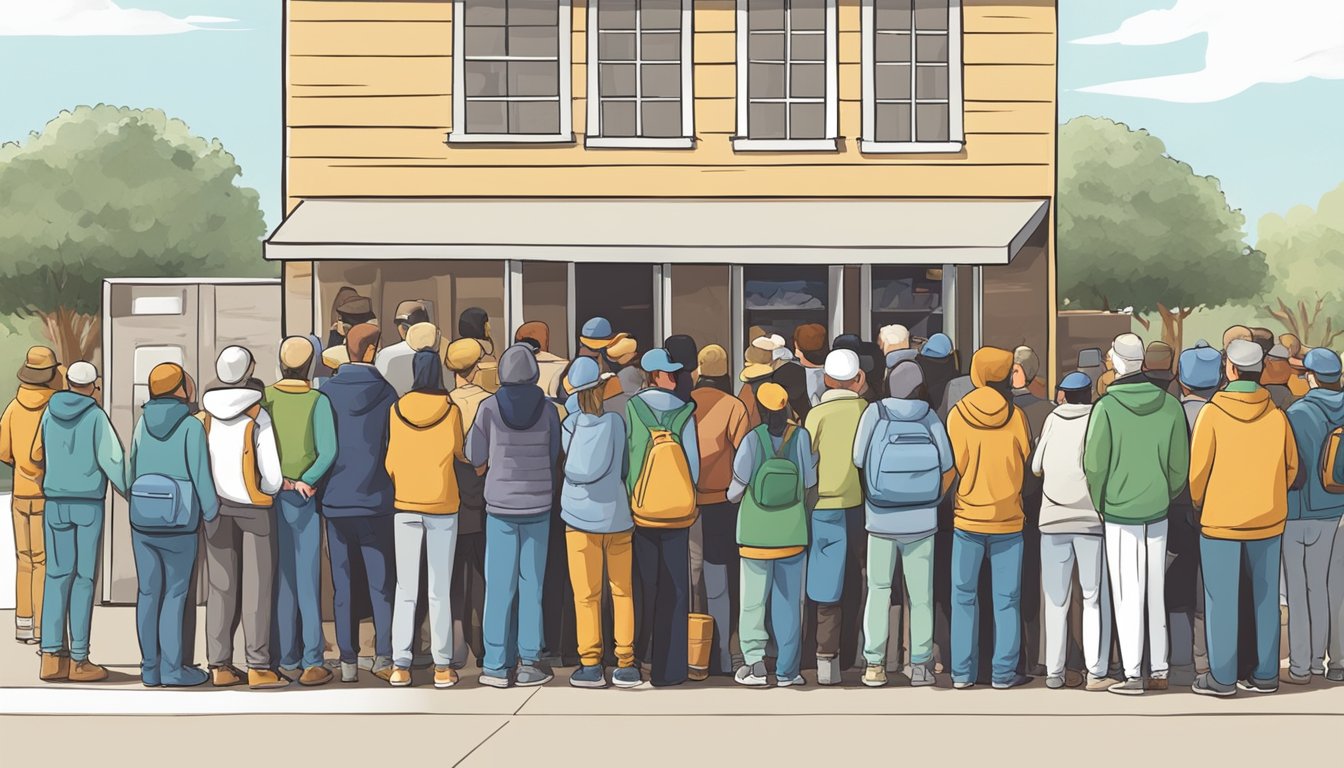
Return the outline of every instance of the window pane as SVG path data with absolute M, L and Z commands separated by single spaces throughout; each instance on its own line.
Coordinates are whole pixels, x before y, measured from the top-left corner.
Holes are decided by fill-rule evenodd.
M 916 78 L 916 99 L 947 99 L 949 91 L 948 77 L 949 71 L 947 66 L 918 66 Z
M 502 26 L 506 23 L 505 0 L 465 0 L 465 12 L 464 21 L 467 26 L 486 25 Z
M 748 106 L 748 137 L 752 139 L 786 139 L 785 125 L 786 117 L 786 105 L 782 103 L 753 103 Z
M 875 50 L 876 60 L 880 62 L 909 62 L 911 58 L 911 35 L 877 34 L 875 40 Z
M 748 59 L 755 61 L 784 61 L 784 35 L 777 33 L 757 33 L 749 34 L 748 43 Z
M 825 36 L 818 34 L 792 34 L 790 57 L 792 61 L 808 61 L 821 62 L 825 60 Z
M 501 56 L 506 53 L 505 40 L 505 27 L 469 27 L 463 30 L 464 34 L 465 53 L 468 57 L 479 56 Z
M 644 136 L 661 138 L 676 137 L 682 136 L 681 115 L 681 104 L 677 101 L 669 102 L 646 102 L 642 104 L 643 130 Z
M 785 66 L 781 64 L 749 64 L 748 95 L 750 99 L 773 98 L 783 98 L 785 94 Z
M 906 65 L 884 65 L 875 67 L 875 94 L 877 99 L 909 99 L 911 95 L 910 67 Z
M 907 30 L 911 29 L 912 13 L 912 0 L 875 0 L 875 20 L 877 29 L 884 30 Z
M 619 102 L 615 101 L 603 101 L 601 107 L 601 130 L 603 136 L 614 137 L 631 137 L 636 135 L 636 104 L 632 101 Z
M 646 33 L 642 35 L 642 58 L 647 61 L 679 61 L 681 52 L 681 39 L 679 33 Z
M 635 84 L 636 64 L 622 64 L 610 65 L 602 64 L 599 69 L 599 90 L 601 95 L 605 97 L 622 96 L 633 97 L 636 91 Z
M 508 52 L 509 56 L 534 57 L 554 57 L 558 55 L 558 30 L 554 27 L 527 27 L 511 26 L 508 30 Z
M 919 62 L 935 62 L 946 63 L 948 59 L 948 38 L 946 34 L 918 34 L 917 39 L 917 56 Z
M 559 96 L 559 76 L 557 63 L 552 61 L 512 61 L 508 63 L 509 96 Z
M 558 22 L 558 0 L 508 0 L 508 25 L 545 25 L 556 26 Z
M 909 104 L 880 104 L 875 104 L 875 140 L 881 142 L 908 142 L 912 140 L 911 131 L 911 108 Z
M 680 66 L 675 64 L 663 64 L 661 65 L 642 65 L 641 70 L 641 87 L 642 95 L 646 97 L 677 97 L 681 96 L 680 81 Z
M 947 104 L 918 104 L 916 108 L 916 140 L 923 142 L 928 141 L 944 142 L 949 140 L 949 110 Z
M 604 32 L 599 35 L 598 48 L 598 55 L 600 61 L 634 61 L 636 53 L 636 42 L 634 33 L 616 33 Z
M 464 66 L 464 81 L 467 97 L 480 96 L 506 96 L 505 78 L 507 66 L 505 62 L 497 61 L 465 61 Z
M 640 23 L 642 29 L 681 29 L 681 0 L 641 0 L 640 9 L 641 16 Z
M 948 0 L 915 0 L 915 25 L 918 30 L 945 30 L 948 26 L 949 12 L 948 8 L 949 4 Z
M 784 30 L 784 0 L 748 0 L 748 29 L 753 30 Z
M 468 100 L 466 104 L 466 133 L 489 133 L 502 134 L 507 132 L 507 103 L 500 101 L 484 102 Z
M 790 0 L 790 27 L 794 30 L 825 30 L 825 0 Z
M 509 102 L 509 114 L 510 134 L 555 134 L 559 132 L 559 104 L 553 101 L 544 101 L 540 102 Z
M 635 18 L 636 8 L 635 0 L 592 0 L 598 3 L 598 28 L 605 30 L 610 29 L 633 30 L 636 26 Z
M 823 98 L 825 94 L 825 65 L 819 64 L 793 64 L 792 69 L 792 76 L 790 84 L 790 96 L 796 98 Z
M 818 139 L 825 138 L 825 108 L 823 104 L 791 104 L 790 109 L 790 139 Z

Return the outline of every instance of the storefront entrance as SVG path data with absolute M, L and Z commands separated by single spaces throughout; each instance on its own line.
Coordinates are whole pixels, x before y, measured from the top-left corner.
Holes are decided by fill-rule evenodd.
M 574 267 L 574 315 L 577 332 L 589 318 L 598 316 L 605 317 L 616 331 L 625 332 L 635 337 L 642 352 L 661 343 L 656 334 L 655 266 L 645 264 L 597 263 L 576 263 Z

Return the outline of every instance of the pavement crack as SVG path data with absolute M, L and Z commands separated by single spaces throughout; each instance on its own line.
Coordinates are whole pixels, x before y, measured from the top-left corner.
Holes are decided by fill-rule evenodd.
M 513 713 L 516 717 L 521 711 L 531 700 L 535 696 L 541 691 L 541 686 L 534 689 Z
M 474 753 L 511 722 L 506 720 L 479 743 L 465 754 L 456 762 L 453 764 L 452 768 L 456 768 L 461 765 Z

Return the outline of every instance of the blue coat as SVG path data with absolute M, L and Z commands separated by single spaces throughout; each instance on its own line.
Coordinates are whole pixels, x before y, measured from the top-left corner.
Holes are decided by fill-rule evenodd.
M 393 514 L 393 486 L 384 464 L 389 435 L 390 409 L 397 399 L 396 390 L 371 365 L 345 364 L 324 385 L 322 392 L 330 401 L 336 424 L 337 454 L 322 486 L 320 499 L 323 514 L 330 518 L 379 516 Z
M 143 406 L 142 416 L 135 430 L 127 463 L 127 487 L 131 486 L 136 478 L 148 474 L 157 474 L 190 482 L 197 496 L 203 520 L 210 521 L 217 515 L 219 504 L 210 467 L 207 439 L 203 424 L 190 416 L 190 410 L 184 402 L 173 397 L 154 398 Z
M 1325 438 L 1334 427 L 1344 424 L 1344 392 L 1334 392 L 1318 388 L 1310 391 L 1302 398 L 1287 409 L 1286 413 L 1293 431 L 1299 455 L 1299 465 L 1306 478 L 1301 489 L 1288 491 L 1288 519 L 1336 519 L 1344 515 L 1344 495 L 1327 493 L 1322 482 L 1321 465 Z
M 43 495 L 50 500 L 86 500 L 103 502 L 109 480 L 119 494 L 125 495 L 126 475 L 123 449 L 107 415 L 91 397 L 67 391 L 56 393 L 51 399 L 42 419 L 40 429 L 43 453 L 56 459 L 46 464 L 43 480 Z

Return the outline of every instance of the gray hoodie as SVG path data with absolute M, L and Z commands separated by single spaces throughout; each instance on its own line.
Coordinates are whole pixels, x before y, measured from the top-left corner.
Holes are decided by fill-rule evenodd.
M 1103 535 L 1102 522 L 1091 500 L 1083 465 L 1084 446 L 1092 404 L 1066 404 L 1056 407 L 1045 420 L 1032 460 L 1032 473 L 1043 478 L 1043 494 L 1039 524 L 1041 533 L 1050 534 Z

